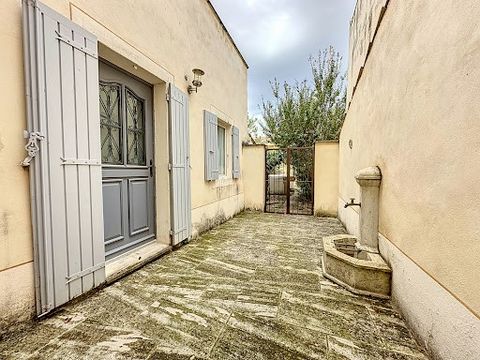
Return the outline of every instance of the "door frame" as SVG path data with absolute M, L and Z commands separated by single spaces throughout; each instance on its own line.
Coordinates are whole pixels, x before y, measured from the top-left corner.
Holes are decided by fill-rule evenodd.
M 155 85 L 150 83 L 118 66 L 110 61 L 99 55 L 98 61 L 99 65 L 99 85 L 102 80 L 100 76 L 100 64 L 102 63 L 127 76 L 149 87 L 151 91 L 151 113 L 150 136 L 145 130 L 145 145 L 147 142 L 147 138 L 150 138 L 151 144 L 151 157 L 153 164 L 149 166 L 149 159 L 145 158 L 145 165 L 131 166 L 127 169 L 148 169 L 152 177 L 152 194 L 149 195 L 152 197 L 152 205 L 150 210 L 153 212 L 152 217 L 152 234 L 150 239 L 143 240 L 141 239 L 136 240 L 127 246 L 125 251 L 122 251 L 122 246 L 119 250 L 120 254 L 112 254 L 111 258 L 107 259 L 107 253 L 105 253 L 106 262 L 112 260 L 124 254 L 134 250 L 139 246 L 151 243 L 157 241 L 157 199 L 156 192 L 157 182 L 156 159 L 156 140 L 155 113 Z M 128 147 L 123 134 L 127 131 L 122 125 L 122 152 Z M 139 96 L 128 84 L 120 84 L 123 93 L 127 88 Z M 128 207 L 126 222 L 127 229 L 129 229 L 130 224 L 130 210 Z M 125 165 L 108 165 L 107 168 L 113 169 L 117 168 L 120 169 L 125 168 Z M 124 96 L 122 96 L 121 101 L 122 113 L 126 111 L 124 108 L 126 105 Z M 102 184 L 105 180 L 103 174 L 104 167 L 102 163 Z M 135 177 L 126 179 L 129 182 L 138 179 Z M 123 195 L 129 198 L 131 194 L 127 193 Z M 100 112 L 99 115 L 99 122 L 98 126 L 100 127 Z M 126 150 L 123 156 L 127 156 Z M 109 79 L 105 82 L 111 82 Z M 103 203 L 103 195 L 101 200 Z M 105 181 L 112 181 L 108 179 Z

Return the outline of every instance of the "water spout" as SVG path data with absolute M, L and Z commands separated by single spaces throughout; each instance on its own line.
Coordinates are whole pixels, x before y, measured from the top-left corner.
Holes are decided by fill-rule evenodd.
M 355 198 L 350 198 L 350 202 L 349 203 L 345 203 L 344 208 L 347 208 L 351 206 L 357 206 L 361 207 L 361 203 L 355 203 Z

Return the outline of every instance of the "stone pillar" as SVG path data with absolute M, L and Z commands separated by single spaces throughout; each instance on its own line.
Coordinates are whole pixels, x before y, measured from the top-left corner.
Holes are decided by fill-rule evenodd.
M 356 174 L 355 178 L 361 189 L 360 204 L 361 202 L 360 215 L 360 222 L 359 226 L 360 230 L 359 249 L 370 252 L 379 253 L 378 244 L 378 233 L 379 211 L 379 189 L 382 177 L 380 169 L 376 166 L 363 169 Z

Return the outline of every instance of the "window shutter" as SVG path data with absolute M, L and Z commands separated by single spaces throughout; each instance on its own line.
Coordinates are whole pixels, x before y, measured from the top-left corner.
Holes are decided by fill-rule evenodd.
M 204 111 L 204 133 L 205 155 L 205 180 L 212 181 L 218 179 L 219 175 L 217 153 L 217 132 L 218 120 L 216 115 L 211 113 L 207 111 Z
M 237 180 L 240 176 L 240 142 L 239 129 L 233 125 L 232 130 L 232 177 Z
M 171 84 L 169 89 L 170 93 L 169 111 L 170 123 L 170 156 L 171 170 L 170 174 L 171 184 L 171 201 L 172 207 L 171 211 L 172 235 L 172 245 L 176 245 L 184 240 L 188 239 L 191 234 L 191 194 L 190 171 L 190 159 L 189 150 L 190 146 L 189 133 L 188 102 L 188 96 Z
M 30 153 L 22 165 L 31 167 L 30 172 L 32 217 L 35 256 L 37 313 L 42 315 L 99 285 L 105 281 L 102 200 L 101 183 L 102 185 L 100 142 L 97 38 L 38 1 L 24 0 L 23 6 L 24 51 L 29 144 L 37 138 L 38 150 L 36 154 Z

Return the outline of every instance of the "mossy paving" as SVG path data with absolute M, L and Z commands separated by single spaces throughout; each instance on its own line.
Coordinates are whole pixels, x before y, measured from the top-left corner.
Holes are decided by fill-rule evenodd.
M 246 212 L 217 227 L 185 246 L 87 298 L 65 306 L 52 317 L 16 330 L 0 339 L 0 359 L 170 359 L 174 360 L 215 359 L 426 359 L 405 325 L 403 320 L 387 301 L 356 296 L 325 279 L 321 274 L 322 237 L 345 232 L 342 226 L 335 218 L 320 218 L 304 216 L 289 216 Z

